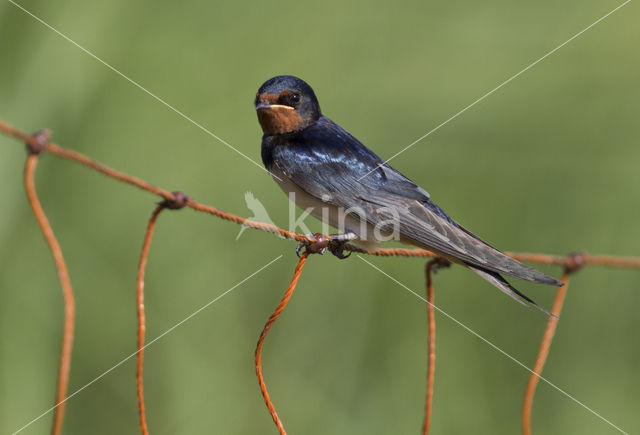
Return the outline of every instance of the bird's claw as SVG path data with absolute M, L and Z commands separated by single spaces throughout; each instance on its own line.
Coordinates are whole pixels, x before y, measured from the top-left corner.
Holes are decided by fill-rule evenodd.
M 345 240 L 330 240 L 328 246 L 329 251 L 335 256 L 340 259 L 346 259 L 351 255 L 352 251 L 346 251 L 347 253 L 345 254 L 345 245 L 349 242 Z
M 301 249 L 307 245 L 304 243 L 299 243 L 296 247 L 296 253 L 299 259 L 301 255 Z

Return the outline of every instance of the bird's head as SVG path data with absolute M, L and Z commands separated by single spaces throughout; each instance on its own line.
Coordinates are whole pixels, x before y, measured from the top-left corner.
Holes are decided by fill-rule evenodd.
M 284 75 L 273 77 L 265 82 L 259 89 L 255 98 L 255 105 L 258 119 L 264 133 L 268 135 L 285 134 L 303 130 L 317 121 L 322 116 L 319 105 L 312 88 L 305 82 L 297 77 Z

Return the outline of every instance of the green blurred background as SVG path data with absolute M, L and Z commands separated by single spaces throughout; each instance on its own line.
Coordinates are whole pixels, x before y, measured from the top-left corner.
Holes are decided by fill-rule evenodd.
M 276 74 L 295 74 L 310 82 L 319 97 L 323 111 L 383 157 L 387 158 L 620 4 L 616 2 L 489 1 L 411 2 L 282 2 L 24 1 L 22 5 L 258 162 L 261 132 L 251 102 L 260 83 Z M 438 204 L 473 231 L 504 250 L 565 254 L 576 250 L 619 255 L 640 255 L 638 122 L 640 91 L 638 4 L 632 2 L 394 160 L 393 165 L 427 189 Z M 249 230 L 237 241 L 238 226 L 184 209 L 161 215 L 152 249 L 146 282 L 148 339 L 154 338 L 279 255 L 283 257 L 147 349 L 145 383 L 149 425 L 153 434 L 250 434 L 275 432 L 256 383 L 252 354 L 260 331 L 287 286 L 296 262 L 294 243 Z M 426 305 L 355 256 L 342 262 L 328 255 L 311 258 L 288 309 L 274 327 L 264 346 L 264 370 L 269 390 L 288 431 L 293 434 L 417 434 L 422 422 L 426 365 Z M 51 127 L 56 142 L 170 190 L 183 190 L 197 200 L 249 217 L 243 195 L 249 190 L 265 205 L 276 224 L 288 224 L 288 199 L 262 171 L 9 3 L 0 4 L 0 118 L 29 131 Z M 75 391 L 135 351 L 135 273 L 144 230 L 156 198 L 53 156 L 43 156 L 37 174 L 38 191 L 65 253 L 77 297 L 77 325 L 69 392 Z M 13 432 L 52 406 L 62 323 L 61 293 L 52 261 L 20 185 L 25 149 L 5 136 L 0 137 L 0 432 Z M 587 268 L 574 277 L 544 376 L 628 432 L 640 432 L 639 271 Z M 442 315 L 437 315 L 437 362 L 432 434 L 519 432 L 521 400 L 529 373 Z M 546 320 L 507 298 L 472 273 L 455 267 L 436 275 L 437 305 L 525 364 L 532 365 Z M 137 433 L 135 362 L 132 358 L 68 401 L 65 434 Z M 537 434 L 603 434 L 617 431 L 545 383 L 540 384 L 534 406 L 532 427 Z M 371 258 L 367 259 L 420 294 L 424 293 L 423 260 Z M 548 308 L 555 294 L 552 288 L 517 282 L 519 288 Z M 49 413 L 20 433 L 47 434 L 52 417 Z M 558 277 L 558 267 L 542 269 Z

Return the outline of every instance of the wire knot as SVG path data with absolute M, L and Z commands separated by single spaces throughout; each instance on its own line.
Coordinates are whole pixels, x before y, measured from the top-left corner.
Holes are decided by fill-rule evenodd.
M 319 233 L 315 233 L 309 236 L 315 241 L 310 242 L 304 242 L 299 244 L 296 248 L 296 253 L 300 258 L 302 248 L 304 248 L 307 253 L 312 254 L 324 254 L 325 250 L 328 245 L 330 240 L 330 236 Z
M 426 267 L 432 271 L 435 275 L 439 270 L 446 268 L 448 268 L 451 266 L 451 262 L 448 260 L 444 258 L 440 257 L 435 257 L 427 263 Z
M 44 151 L 46 147 L 50 140 L 52 133 L 50 129 L 45 128 L 33 134 L 30 138 L 31 140 L 25 143 L 30 154 L 34 154 L 37 155 Z
M 579 271 L 583 267 L 585 263 L 585 259 L 584 257 L 585 253 L 581 252 L 576 252 L 568 255 L 565 261 L 565 269 L 567 273 L 573 273 Z
M 300 243 L 296 248 L 296 253 L 300 258 L 303 247 L 308 254 L 318 254 L 323 255 L 326 249 L 329 245 L 331 241 L 331 236 L 320 233 L 308 234 L 307 237 L 311 238 L 314 241 Z
M 178 210 L 184 208 L 190 200 L 191 198 L 182 192 L 180 191 L 176 191 L 172 192 L 173 199 L 166 199 L 159 204 L 168 209 L 174 210 Z
M 330 236 L 320 233 L 316 233 L 312 235 L 314 236 L 315 241 L 306 245 L 306 251 L 312 254 L 323 254 L 325 249 L 328 245 L 330 240 Z

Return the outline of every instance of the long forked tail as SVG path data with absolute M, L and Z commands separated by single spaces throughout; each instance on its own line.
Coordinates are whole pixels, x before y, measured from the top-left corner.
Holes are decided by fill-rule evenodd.
M 552 317 L 557 317 L 536 303 L 531 299 L 516 289 L 498 273 L 484 269 L 479 268 L 471 265 L 467 265 L 469 268 L 503 292 L 521 304 L 528 307 L 532 306 Z

